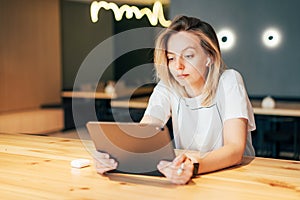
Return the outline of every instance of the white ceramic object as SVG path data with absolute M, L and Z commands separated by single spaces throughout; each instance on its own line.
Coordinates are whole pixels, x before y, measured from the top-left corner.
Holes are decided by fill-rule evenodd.
M 104 90 L 106 92 L 104 93 L 111 94 L 115 94 L 115 86 L 114 82 L 111 81 L 110 80 Z
M 262 105 L 261 103 L 262 108 L 265 108 L 270 109 L 275 108 L 275 104 L 276 104 L 274 99 L 270 96 L 265 97 L 262 101 Z
M 78 168 L 78 169 L 89 166 L 90 165 L 90 161 L 89 159 L 85 159 L 79 158 L 81 159 L 76 159 L 71 161 L 71 163 L 70 163 L 73 168 Z

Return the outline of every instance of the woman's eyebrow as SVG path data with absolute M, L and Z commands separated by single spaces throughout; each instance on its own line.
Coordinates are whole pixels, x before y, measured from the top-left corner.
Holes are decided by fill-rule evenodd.
M 193 46 L 189 46 L 182 50 L 182 52 L 183 52 L 187 50 L 191 49 L 195 50 L 196 48 Z
M 197 49 L 193 46 L 189 46 L 180 51 L 182 52 L 186 51 L 190 49 L 196 50 L 194 49 Z M 167 50 L 167 54 L 178 54 L 172 51 Z

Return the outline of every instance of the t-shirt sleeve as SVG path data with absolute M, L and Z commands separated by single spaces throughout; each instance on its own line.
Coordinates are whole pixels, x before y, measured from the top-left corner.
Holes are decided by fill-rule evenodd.
M 223 93 L 222 91 L 223 97 L 219 98 L 223 105 L 223 120 L 224 122 L 229 119 L 238 118 L 244 118 L 248 120 L 248 131 L 252 131 L 255 130 L 255 123 L 253 110 L 244 84 L 242 76 L 237 71 L 233 70 L 228 70 L 221 76 L 221 80 L 223 88 Z
M 171 114 L 171 102 L 170 94 L 171 96 L 170 90 L 168 87 L 161 82 L 159 82 L 154 89 L 151 95 L 149 100 L 148 105 L 144 114 L 145 115 L 149 115 L 158 119 L 164 122 L 166 124 Z

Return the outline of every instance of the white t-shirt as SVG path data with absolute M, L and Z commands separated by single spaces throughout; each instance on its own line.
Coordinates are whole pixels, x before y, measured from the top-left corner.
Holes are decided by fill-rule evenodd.
M 208 107 L 201 107 L 202 95 L 192 98 L 180 97 L 179 95 L 160 81 L 154 89 L 149 101 L 145 114 L 156 118 L 166 123 L 170 117 L 172 117 L 173 133 L 174 135 L 175 147 L 180 149 L 195 150 L 205 154 L 206 153 L 219 148 L 223 146 L 223 125 L 226 120 L 234 118 L 244 118 L 248 120 L 248 129 L 246 149 L 245 150 L 244 155 L 254 156 L 255 154 L 253 146 L 252 147 L 251 131 L 255 130 L 255 124 L 253 110 L 246 91 L 242 77 L 237 71 L 231 69 L 226 71 L 221 75 L 216 95 L 216 96 L 212 105 Z

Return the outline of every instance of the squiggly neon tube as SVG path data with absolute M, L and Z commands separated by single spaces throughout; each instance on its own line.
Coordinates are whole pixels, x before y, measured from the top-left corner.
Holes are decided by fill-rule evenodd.
M 98 21 L 98 14 L 102 7 L 106 10 L 113 10 L 116 21 L 120 21 L 125 13 L 125 15 L 127 19 L 131 19 L 133 17 L 133 13 L 137 19 L 141 19 L 145 14 L 147 16 L 149 21 L 152 26 L 154 26 L 158 24 L 158 20 L 162 26 L 167 27 L 170 25 L 171 21 L 165 19 L 163 11 L 163 7 L 160 1 L 156 1 L 153 6 L 153 10 L 152 11 L 148 8 L 144 8 L 140 10 L 140 9 L 135 6 L 123 5 L 119 8 L 115 3 L 110 3 L 103 1 L 94 1 L 91 3 L 90 10 L 90 14 L 92 22 L 95 23 Z

